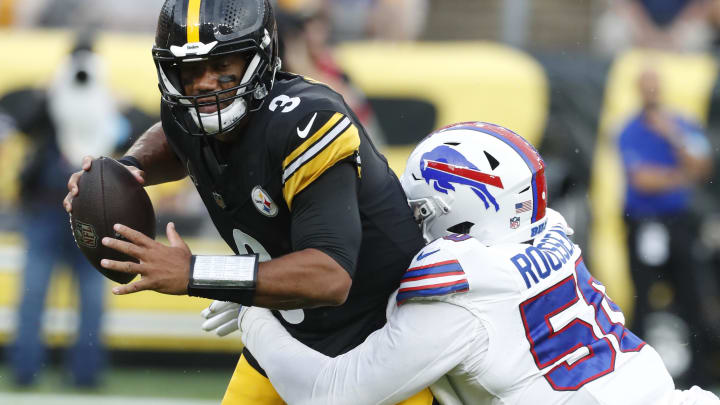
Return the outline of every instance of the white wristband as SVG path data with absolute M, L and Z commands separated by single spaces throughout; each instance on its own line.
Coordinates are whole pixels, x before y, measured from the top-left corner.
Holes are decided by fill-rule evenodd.
M 229 287 L 254 288 L 255 286 L 259 262 L 257 254 L 244 254 L 246 255 L 222 256 L 207 255 L 205 256 L 193 256 L 191 266 L 191 285 L 195 287 Z

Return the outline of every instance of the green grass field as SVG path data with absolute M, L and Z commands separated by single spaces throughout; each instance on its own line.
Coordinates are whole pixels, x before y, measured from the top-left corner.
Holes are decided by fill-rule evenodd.
M 156 404 L 207 405 L 220 403 L 232 370 L 221 370 L 205 369 L 193 370 L 150 368 L 145 367 L 131 368 L 113 368 L 106 373 L 102 385 L 95 389 L 78 389 L 67 383 L 63 370 L 58 368 L 48 368 L 38 379 L 36 384 L 29 388 L 18 388 L 12 382 L 9 368 L 3 364 L 0 368 L 0 404 L 25 405 L 35 404 L 52 405 L 75 404 L 79 405 L 92 404 L 124 404 L 131 403 L 135 405 Z

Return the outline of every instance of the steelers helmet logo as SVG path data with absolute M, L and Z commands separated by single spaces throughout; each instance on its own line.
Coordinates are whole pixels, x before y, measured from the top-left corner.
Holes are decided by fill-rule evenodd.
M 274 217 L 277 215 L 278 211 L 277 205 L 273 202 L 268 193 L 259 186 L 255 186 L 251 193 L 251 197 L 254 204 L 258 211 L 262 214 L 268 217 Z

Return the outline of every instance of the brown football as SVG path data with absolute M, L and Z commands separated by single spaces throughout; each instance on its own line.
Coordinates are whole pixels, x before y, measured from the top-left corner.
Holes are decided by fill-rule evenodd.
M 102 258 L 120 261 L 138 261 L 131 257 L 102 245 L 101 240 L 106 236 L 120 239 L 124 239 L 113 230 L 113 225 L 119 223 L 141 232 L 154 239 L 156 234 L 156 224 L 155 215 L 151 201 L 145 190 L 124 165 L 109 157 L 101 157 L 92 161 L 91 168 L 80 177 L 78 184 L 78 195 L 73 198 L 70 219 L 72 231 L 77 245 L 94 267 L 108 278 L 119 283 L 129 283 L 136 275 L 105 269 L 99 265 Z

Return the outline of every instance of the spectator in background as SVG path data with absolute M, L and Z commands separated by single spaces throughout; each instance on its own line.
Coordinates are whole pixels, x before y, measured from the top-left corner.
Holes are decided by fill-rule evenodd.
M 712 46 L 716 54 L 720 48 L 720 0 L 709 0 L 711 3 L 709 15 L 710 25 L 713 32 Z
M 651 340 L 649 335 L 653 326 L 648 321 L 650 313 L 659 310 L 651 304 L 657 281 L 664 281 L 672 286 L 674 310 L 687 324 L 692 336 L 690 340 L 691 356 L 689 379 L 708 378 L 701 365 L 702 320 L 700 315 L 697 267 L 691 251 L 697 228 L 691 210 L 691 200 L 694 188 L 708 177 L 711 170 L 710 145 L 699 126 L 663 108 L 660 103 L 660 79 L 655 71 L 648 69 L 639 75 L 638 87 L 642 100 L 642 110 L 628 122 L 619 136 L 619 148 L 626 175 L 625 218 L 628 229 L 628 245 L 632 278 L 635 284 L 636 298 L 632 328 L 642 338 Z
M 415 40 L 422 34 L 429 9 L 429 0 L 325 0 L 328 4 L 332 28 L 332 36 L 335 41 L 370 39 L 393 41 L 400 41 Z
M 326 84 L 342 95 L 348 105 L 355 113 L 366 129 L 376 145 L 384 145 L 384 138 L 369 101 L 359 89 L 354 86 L 351 80 L 335 60 L 332 47 L 329 43 L 330 28 L 329 19 L 325 9 L 323 0 L 278 0 L 276 7 L 276 16 L 278 24 L 280 43 L 280 55 L 284 70 L 299 74 Z
M 66 191 L 67 178 L 80 168 L 75 165 L 85 155 L 107 155 L 128 138 L 130 129 L 128 122 L 117 111 L 103 81 L 102 61 L 91 49 L 91 36 L 81 35 L 69 58 L 61 64 L 54 79 L 47 90 L 23 89 L 6 94 L 0 101 L 0 115 L 5 125 L 4 133 L 9 133 L 13 127 L 30 138 L 31 148 L 20 176 L 21 225 L 26 243 L 26 254 L 19 307 L 17 315 L 17 333 L 8 353 L 16 385 L 28 386 L 34 383 L 45 362 L 45 352 L 41 331 L 46 296 L 53 267 L 61 261 L 71 266 L 79 291 L 79 320 L 75 342 L 68 359 L 73 384 L 79 387 L 94 387 L 98 385 L 104 361 L 104 351 L 101 340 L 101 319 L 104 306 L 105 278 L 88 263 L 74 243 L 67 216 L 61 204 Z
M 712 25 L 713 0 L 608 0 L 608 10 L 598 20 L 596 36 L 600 50 L 605 53 L 612 54 L 629 47 L 645 47 L 676 51 L 704 51 L 710 49 L 714 36 Z

